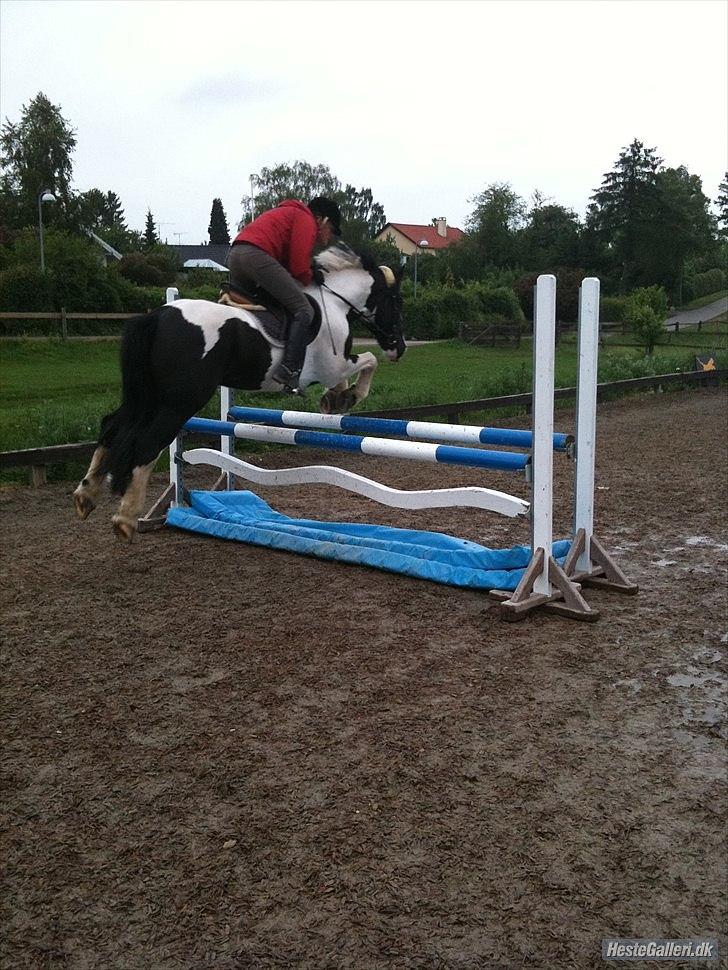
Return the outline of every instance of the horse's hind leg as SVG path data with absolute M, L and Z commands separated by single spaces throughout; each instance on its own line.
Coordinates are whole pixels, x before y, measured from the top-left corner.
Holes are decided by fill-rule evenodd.
M 116 416 L 118 412 L 114 412 L 104 418 L 102 422 L 100 440 L 92 456 L 90 465 L 84 477 L 73 493 L 74 503 L 78 517 L 83 520 L 89 516 L 96 506 L 99 493 L 108 470 L 110 457 L 109 447 L 116 431 Z
M 117 513 L 112 518 L 112 526 L 117 537 L 123 541 L 131 542 L 137 529 L 139 516 L 144 506 L 149 481 L 156 462 L 156 458 L 145 465 L 135 467 L 132 473 L 131 481 L 123 496 Z
M 118 538 L 131 542 L 137 530 L 139 516 L 144 508 L 149 481 L 158 457 L 164 448 L 170 445 L 190 415 L 173 410 L 165 409 L 158 413 L 148 427 L 141 431 L 136 446 L 136 459 L 129 484 L 124 492 L 118 511 L 112 518 L 113 529 Z

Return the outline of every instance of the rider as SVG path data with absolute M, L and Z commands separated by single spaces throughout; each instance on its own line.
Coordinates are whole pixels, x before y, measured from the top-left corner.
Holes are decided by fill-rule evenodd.
M 309 326 L 313 318 L 313 308 L 301 289 L 311 283 L 314 275 L 311 265 L 313 249 L 317 243 L 325 247 L 331 242 L 333 235 L 339 236 L 341 217 L 338 205 L 326 197 L 318 197 L 306 204 L 296 200 L 287 200 L 253 220 L 234 239 L 228 258 L 231 283 L 248 293 L 252 285 L 258 285 L 283 305 L 291 316 L 283 358 L 271 374 L 272 379 L 291 392 L 296 388 L 304 360 Z

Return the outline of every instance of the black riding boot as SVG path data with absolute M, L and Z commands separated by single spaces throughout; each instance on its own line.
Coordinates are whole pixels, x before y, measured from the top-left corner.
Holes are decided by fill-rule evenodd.
M 272 380 L 282 385 L 287 390 L 293 391 L 298 387 L 298 382 L 305 357 L 310 319 L 310 315 L 305 312 L 298 312 L 292 317 L 282 360 L 274 369 L 270 376 Z

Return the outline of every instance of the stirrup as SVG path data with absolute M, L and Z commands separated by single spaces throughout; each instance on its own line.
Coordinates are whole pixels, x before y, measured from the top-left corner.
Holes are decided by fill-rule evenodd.
M 301 373 L 301 369 L 291 369 L 285 364 L 281 362 L 274 369 L 271 374 L 271 379 L 277 383 L 289 388 L 296 387 Z

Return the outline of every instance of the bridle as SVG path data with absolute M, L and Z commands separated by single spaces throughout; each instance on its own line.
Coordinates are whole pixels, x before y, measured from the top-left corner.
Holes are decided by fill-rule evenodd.
M 320 288 L 327 290 L 349 307 L 376 339 L 384 344 L 389 344 L 392 340 L 392 336 L 376 323 L 376 309 L 367 314 L 363 312 L 353 304 L 349 300 L 330 288 L 326 282 L 319 284 Z

